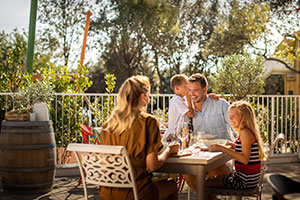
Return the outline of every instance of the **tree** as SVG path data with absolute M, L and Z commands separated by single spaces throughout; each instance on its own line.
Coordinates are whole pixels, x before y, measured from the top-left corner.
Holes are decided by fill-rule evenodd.
M 263 92 L 264 80 L 262 75 L 264 71 L 264 59 L 261 57 L 251 58 L 249 54 L 241 55 L 243 54 L 234 54 L 225 57 L 222 61 L 222 66 L 219 68 L 217 68 L 217 72 L 215 76 L 211 80 L 213 84 L 213 91 L 216 93 L 221 93 L 232 94 L 232 97 L 235 101 L 243 98 L 250 94 L 260 94 Z
M 292 12 L 299 11 L 300 9 L 300 3 L 299 1 L 291 0 L 258 0 L 259 3 L 263 3 L 261 2 L 267 3 L 269 4 L 272 12 L 278 16 L 278 17 L 283 19 L 284 17 Z
M 82 33 L 84 29 L 84 25 L 87 2 L 83 0 L 40 0 L 38 4 L 38 8 L 39 12 L 38 20 L 42 25 L 39 31 L 40 40 L 42 41 L 43 45 L 43 50 L 47 52 L 54 52 L 52 58 L 55 59 L 55 63 L 63 61 L 63 65 L 68 65 L 75 64 L 69 62 L 71 55 L 75 56 L 75 60 L 78 60 L 80 51 L 78 51 L 79 39 L 80 33 Z M 62 56 L 63 60 L 60 60 Z
M 266 29 L 266 24 L 270 19 L 269 8 L 267 4 L 255 4 L 255 2 L 250 2 L 245 4 L 241 6 L 238 1 L 232 1 L 228 17 L 224 16 L 220 23 L 216 27 L 211 37 L 207 43 L 206 50 L 206 54 L 213 54 L 219 56 L 231 55 L 231 54 L 243 52 L 244 48 L 246 45 L 255 43 L 256 41 L 262 34 Z
M 101 46 L 106 47 L 102 56 L 105 63 L 105 67 L 110 70 L 114 69 L 125 77 L 117 77 L 118 82 L 123 80 L 130 75 L 142 72 L 141 69 L 147 67 L 144 63 L 149 63 L 157 77 L 159 88 L 159 92 L 163 92 L 165 87 L 164 79 L 168 79 L 173 75 L 177 73 L 185 73 L 188 75 L 197 72 L 201 72 L 206 74 L 210 74 L 210 69 L 216 66 L 220 58 L 233 53 L 241 53 L 245 51 L 245 46 L 249 45 L 249 42 L 255 42 L 257 38 L 261 37 L 264 28 L 269 19 L 269 12 L 267 4 L 257 5 L 253 2 L 232 0 L 228 1 L 210 0 L 185 1 L 171 0 L 155 1 L 127 0 L 123 1 L 115 0 L 111 0 L 105 2 L 99 1 L 100 6 L 97 18 L 91 24 L 92 29 L 98 36 L 101 35 Z M 220 41 L 224 43 L 221 46 Z
M 296 40 L 297 32 L 300 28 L 300 24 L 299 20 L 300 14 L 299 10 L 300 3 L 295 1 L 285 1 L 271 0 L 273 1 L 258 0 L 258 2 L 265 2 L 270 8 L 269 12 L 271 16 L 269 21 L 264 28 L 261 35 L 257 40 L 246 45 L 247 48 L 257 55 L 263 56 L 267 60 L 271 60 L 279 62 L 292 71 L 296 73 L 300 73 L 295 67 L 294 63 L 295 59 L 300 57 L 299 49 L 295 48 L 295 45 L 291 44 Z M 274 46 L 277 47 L 274 53 L 271 50 Z M 275 37 L 276 34 L 281 36 L 282 38 Z
M 116 87 L 117 89 L 125 79 L 134 74 L 138 74 L 147 71 L 150 66 L 150 62 L 153 64 L 151 57 L 152 56 L 148 41 L 149 41 L 149 34 L 157 34 L 161 31 L 168 31 L 173 25 L 173 15 L 168 13 L 175 12 L 171 7 L 168 7 L 166 1 L 136 1 L 132 0 L 122 1 L 112 1 L 107 2 L 99 8 L 99 17 L 95 20 L 91 22 L 91 27 L 94 32 L 104 35 L 107 39 L 101 45 L 106 47 L 102 55 L 102 58 L 105 62 L 105 67 L 112 73 L 116 74 L 118 82 Z M 158 67 L 158 58 L 156 64 Z M 159 38 L 159 35 L 155 36 Z
M 22 77 L 25 70 L 26 52 L 27 42 L 26 37 L 24 33 L 18 33 L 16 29 L 10 34 L 6 34 L 5 32 L 1 32 L 0 35 L 0 92 L 16 92 L 19 86 L 22 85 Z

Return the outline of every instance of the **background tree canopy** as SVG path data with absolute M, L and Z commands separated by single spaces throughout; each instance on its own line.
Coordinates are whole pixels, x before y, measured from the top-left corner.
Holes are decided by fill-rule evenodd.
M 296 31 L 294 28 L 299 28 L 299 3 L 294 1 L 234 0 L 223 1 L 219 0 L 119 0 L 97 0 L 93 1 L 77 0 L 40 0 L 38 4 L 38 22 L 43 25 L 37 27 L 38 31 L 36 39 L 34 71 L 38 70 L 45 66 L 55 64 L 58 68 L 67 67 L 70 72 L 78 72 L 77 62 L 81 48 L 81 43 L 85 22 L 85 15 L 88 10 L 92 11 L 87 51 L 95 48 L 99 53 L 86 66 L 89 71 L 89 77 L 94 83 L 86 92 L 105 92 L 104 76 L 108 73 L 114 74 L 117 80 L 115 93 L 125 79 L 134 74 L 143 74 L 151 77 L 152 93 L 170 93 L 169 80 L 174 74 L 183 73 L 190 75 L 196 72 L 204 73 L 210 81 L 213 76 L 218 76 L 224 66 L 220 63 L 229 56 L 235 54 L 242 54 L 261 55 L 266 59 L 278 59 L 286 64 L 286 67 L 293 68 L 293 59 L 299 57 L 299 51 L 292 49 L 283 42 L 275 55 L 270 49 L 281 42 L 271 36 L 275 29 L 281 35 L 285 34 L 293 36 Z M 1 69 L 11 71 L 6 73 L 8 78 L 12 73 L 16 75 L 21 73 L 24 65 L 27 40 L 27 35 L 15 32 L 14 35 L 1 34 Z M 7 80 L 2 75 L 3 82 Z M 248 73 L 253 69 L 248 68 Z M 8 83 L 13 85 L 18 83 Z M 6 66 L 15 66 L 10 68 Z
M 251 58 L 249 54 L 242 55 L 240 54 L 232 54 L 234 55 L 229 55 L 225 57 L 222 61 L 222 66 L 217 69 L 217 75 L 212 77 L 213 91 L 219 94 L 232 94 L 233 100 L 239 100 L 245 98 L 249 94 L 260 94 L 263 92 L 264 80 L 262 76 L 264 69 L 264 59 L 261 57 Z
M 114 0 L 104 3 L 101 0 L 96 2 L 101 8 L 91 24 L 92 30 L 95 34 L 101 34 L 106 39 L 100 40 L 100 45 L 105 46 L 105 50 L 101 57 L 101 63 L 98 63 L 98 68 L 103 68 L 117 76 L 117 89 L 125 78 L 134 74 L 142 73 L 153 77 L 151 81 L 159 87 L 153 87 L 153 92 L 171 92 L 168 81 L 172 75 L 179 73 L 185 73 L 189 75 L 196 72 L 200 72 L 209 75 L 211 68 L 216 66 L 220 59 L 226 55 L 244 52 L 244 47 L 249 43 L 255 43 L 255 40 L 259 38 L 270 18 L 270 11 L 268 5 L 264 3 L 258 5 L 254 2 L 232 0 L 224 2 L 215 0 L 199 1 L 169 1 L 165 0 L 155 1 L 147 1 L 129 0 L 121 1 Z

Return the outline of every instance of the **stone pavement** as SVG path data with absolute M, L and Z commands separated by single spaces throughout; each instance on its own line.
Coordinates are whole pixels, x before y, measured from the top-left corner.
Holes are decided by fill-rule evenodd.
M 72 176 L 70 177 L 56 177 L 55 179 L 53 188 L 51 192 L 44 194 L 19 195 L 15 194 L 5 194 L 0 188 L 0 199 L 3 200 L 33 200 L 31 199 L 38 200 L 73 200 L 84 199 L 82 184 L 77 187 L 78 180 L 79 176 Z M 265 200 L 271 199 L 272 190 L 267 182 L 267 176 L 273 173 L 278 173 L 283 174 L 295 180 L 300 181 L 300 162 L 295 163 L 283 164 L 269 164 L 269 167 L 267 173 L 264 178 L 264 187 L 263 192 L 262 199 Z M 96 186 L 88 185 L 88 189 L 89 199 L 94 200 L 101 200 L 98 196 L 97 190 Z M 187 200 L 187 185 L 183 189 L 182 193 L 179 194 L 179 200 Z M 193 191 L 191 194 L 191 200 L 196 199 L 196 195 Z

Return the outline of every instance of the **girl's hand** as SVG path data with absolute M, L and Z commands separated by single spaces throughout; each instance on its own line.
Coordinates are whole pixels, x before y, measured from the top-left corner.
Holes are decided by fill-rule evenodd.
M 171 155 L 176 153 L 180 150 L 179 149 L 180 146 L 178 142 L 174 142 L 168 145 L 169 149 L 169 155 Z
M 227 139 L 225 145 L 230 145 L 232 149 L 233 147 L 235 149 L 236 144 L 235 143 L 228 140 Z
M 209 151 L 214 152 L 218 152 L 222 151 L 222 145 L 221 145 L 217 143 L 212 143 L 211 145 L 210 143 Z

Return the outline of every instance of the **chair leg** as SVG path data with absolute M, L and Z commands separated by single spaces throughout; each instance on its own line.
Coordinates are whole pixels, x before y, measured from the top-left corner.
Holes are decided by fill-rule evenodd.
M 177 187 L 178 192 L 181 192 L 181 187 L 183 183 L 183 175 L 181 174 L 179 174 L 179 176 L 178 189 Z
M 188 189 L 188 200 L 190 200 L 191 190 L 189 186 Z
M 78 186 L 77 184 L 78 187 L 81 183 L 82 179 L 81 174 L 78 182 Z

